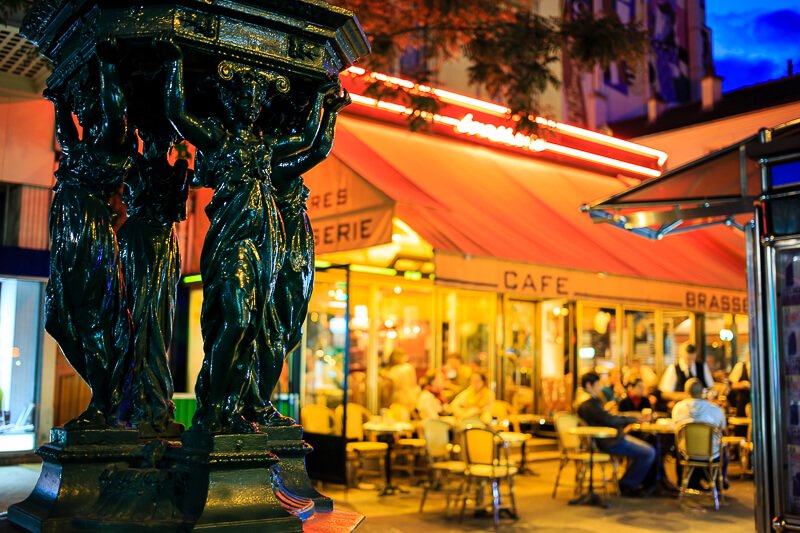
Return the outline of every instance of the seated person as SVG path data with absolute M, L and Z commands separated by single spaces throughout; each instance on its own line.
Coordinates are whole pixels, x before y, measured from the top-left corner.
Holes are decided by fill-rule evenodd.
M 740 361 L 735 364 L 729 376 L 729 380 L 731 391 L 728 397 L 730 404 L 736 408 L 736 416 L 742 417 L 746 416 L 746 407 L 751 401 L 750 362 L 749 352 L 744 352 Z
M 706 423 L 716 426 L 722 431 L 726 426 L 726 418 L 721 408 L 703 397 L 704 388 L 702 383 L 699 379 L 693 378 L 686 381 L 685 391 L 689 397 L 676 403 L 672 412 L 672 417 L 677 429 L 689 423 L 698 422 Z M 722 474 L 724 487 L 728 488 L 727 475 L 727 453 L 722 457 L 723 465 Z M 712 447 L 715 458 L 720 452 L 720 441 L 716 438 Z M 689 483 L 695 488 L 699 488 L 696 483 Z
M 629 412 L 638 411 L 640 412 L 644 409 L 652 409 L 651 403 L 645 394 L 645 389 L 643 380 L 640 378 L 634 378 L 633 381 L 627 384 L 627 396 L 620 401 L 618 405 L 618 410 L 621 412 Z
M 445 379 L 445 388 L 444 393 L 447 399 L 451 400 L 470 385 L 470 377 L 472 373 L 472 369 L 463 363 L 463 359 L 461 355 L 457 353 L 449 353 L 446 358 L 446 363 L 442 369 Z
M 624 433 L 624 428 L 630 424 L 640 421 L 643 417 L 614 416 L 604 409 L 602 397 L 602 383 L 599 376 L 594 372 L 588 372 L 581 377 L 581 386 L 588 395 L 588 399 L 583 402 L 578 409 L 578 416 L 589 425 L 598 426 L 615 427 L 618 431 L 617 437 L 609 439 L 595 439 L 598 448 L 605 453 L 629 457 L 629 464 L 625 473 L 619 482 L 620 490 L 623 496 L 633 497 L 644 495 L 649 491 L 651 487 L 642 487 L 643 482 L 650 472 L 655 460 L 656 452 L 652 446 L 641 440 Z
M 421 420 L 425 420 L 438 417 L 446 413 L 449 409 L 449 405 L 443 393 L 445 382 L 444 374 L 441 370 L 431 369 L 420 379 L 420 383 L 421 391 L 418 397 L 416 407 L 417 412 Z
M 456 396 L 451 403 L 451 407 L 454 415 L 460 419 L 475 417 L 479 417 L 483 419 L 491 419 L 491 408 L 495 398 L 493 391 L 488 386 L 486 376 L 480 372 L 473 372 L 470 378 L 470 386 Z

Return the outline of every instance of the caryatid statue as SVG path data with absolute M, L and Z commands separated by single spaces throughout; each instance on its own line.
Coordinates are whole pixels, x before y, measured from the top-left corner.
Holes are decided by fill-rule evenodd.
M 275 188 L 271 180 L 272 163 L 312 149 L 320 131 L 324 110 L 327 106 L 325 130 L 330 129 L 343 97 L 337 97 L 338 83 L 322 84 L 312 99 L 309 115 L 301 131 L 295 134 L 274 135 L 256 128 L 256 121 L 266 103 L 277 93 L 287 93 L 290 89 L 289 79 L 275 73 L 228 61 L 220 62 L 215 84 L 223 115 L 202 120 L 186 111 L 182 53 L 179 47 L 168 41 L 160 41 L 159 48 L 167 61 L 166 113 L 179 134 L 197 148 L 196 182 L 214 189 L 214 195 L 206 210 L 210 225 L 201 255 L 201 271 L 204 297 L 201 318 L 205 357 L 196 386 L 197 408 L 193 422 L 194 429 L 214 433 L 250 433 L 258 431 L 258 425 L 282 425 L 293 422 L 282 417 L 268 399 L 277 380 L 275 372 L 283 363 L 288 339 L 274 330 L 282 324 L 273 306 L 277 281 L 286 257 L 286 231 L 275 197 Z M 313 247 L 306 246 L 296 263 L 313 269 Z M 301 288 L 299 293 L 310 295 L 310 287 Z M 297 329 L 287 325 L 287 331 Z
M 56 176 L 56 186 L 50 216 L 51 253 L 49 281 L 46 290 L 45 309 L 46 317 L 45 328 L 58 343 L 68 361 L 91 389 L 92 397 L 86 411 L 65 425 L 68 429 L 101 428 L 116 424 L 116 411 L 122 399 L 130 333 L 130 317 L 124 295 L 117 242 L 112 226 L 112 213 L 108 204 L 110 196 L 119 189 L 131 166 L 130 142 L 126 125 L 126 106 L 115 66 L 111 61 L 113 44 L 106 42 L 97 47 L 97 60 L 85 63 L 64 86 L 47 89 L 46 96 L 55 103 L 57 136 L 62 152 Z M 79 135 L 71 114 L 76 115 L 83 131 Z

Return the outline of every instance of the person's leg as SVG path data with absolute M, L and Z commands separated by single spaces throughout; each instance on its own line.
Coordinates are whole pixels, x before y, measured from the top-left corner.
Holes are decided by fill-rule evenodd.
M 652 446 L 641 440 L 627 435 L 623 440 L 611 447 L 605 450 L 607 453 L 626 456 L 630 459 L 629 465 L 624 475 L 619 483 L 621 488 L 630 490 L 637 489 L 641 484 L 650 470 L 655 459 L 655 450 Z

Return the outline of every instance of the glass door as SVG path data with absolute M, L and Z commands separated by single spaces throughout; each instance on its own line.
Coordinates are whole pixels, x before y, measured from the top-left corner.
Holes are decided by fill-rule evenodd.
M 534 413 L 535 398 L 539 395 L 535 386 L 537 369 L 535 349 L 536 343 L 536 305 L 533 301 L 515 300 L 511 299 L 506 302 L 504 345 L 499 357 L 498 368 L 498 398 L 509 402 L 520 412 Z

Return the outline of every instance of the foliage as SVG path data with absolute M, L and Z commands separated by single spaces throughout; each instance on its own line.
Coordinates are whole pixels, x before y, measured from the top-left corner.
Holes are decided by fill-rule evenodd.
M 647 34 L 637 23 L 623 24 L 614 12 L 597 16 L 590 10 L 581 10 L 572 17 L 546 17 L 531 11 L 530 2 L 491 0 L 327 0 L 355 12 L 371 41 L 373 52 L 364 61 L 365 68 L 381 72 L 398 72 L 420 84 L 435 83 L 442 61 L 463 56 L 469 64 L 467 70 L 471 82 L 484 88 L 510 108 L 514 116 L 522 117 L 518 124 L 520 131 L 535 129 L 535 124 L 526 118 L 538 111 L 538 100 L 547 87 L 559 87 L 560 79 L 556 70 L 561 53 L 567 53 L 585 72 L 597 65 L 606 67 L 615 60 L 638 61 L 646 51 Z M 436 111 L 437 105 L 430 96 L 407 93 L 399 97 L 417 112 L 411 116 L 412 127 L 419 127 L 419 111 Z M 373 97 L 387 89 L 371 87 Z M 403 91 L 393 86 L 390 91 Z
M 29 10 L 33 4 L 33 0 L 0 0 L 0 24 L 5 24 L 15 15 L 23 12 Z

